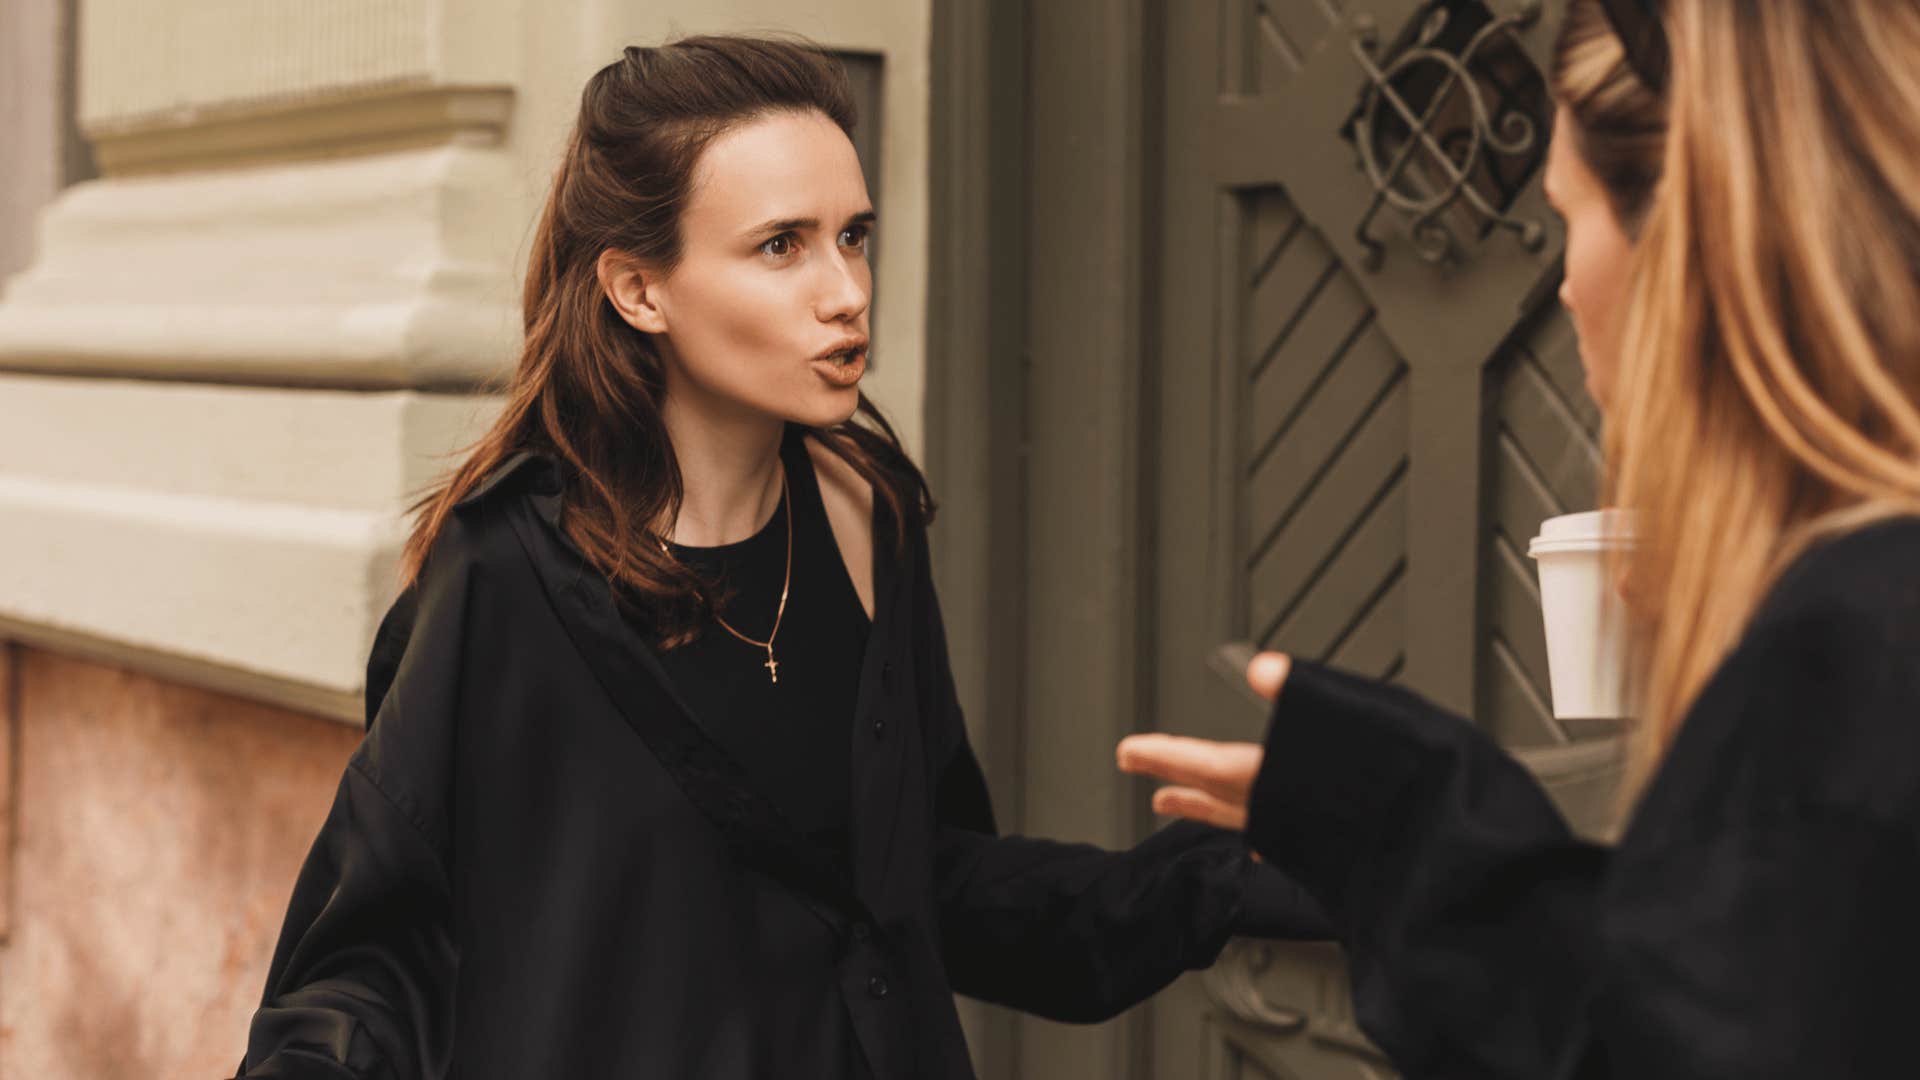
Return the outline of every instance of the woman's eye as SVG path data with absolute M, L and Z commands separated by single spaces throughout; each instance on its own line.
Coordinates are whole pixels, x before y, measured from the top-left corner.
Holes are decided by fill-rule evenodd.
M 840 233 L 840 242 L 842 246 L 865 250 L 868 242 L 870 229 L 866 226 L 851 226 Z
M 763 253 L 777 257 L 785 257 L 793 252 L 793 237 L 789 234 L 780 234 L 769 239 L 761 245 L 760 249 Z

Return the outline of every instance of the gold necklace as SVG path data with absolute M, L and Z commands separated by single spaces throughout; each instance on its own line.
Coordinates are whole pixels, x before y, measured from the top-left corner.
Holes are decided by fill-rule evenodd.
M 790 493 L 783 466 L 782 481 L 783 512 L 786 518 L 787 530 L 786 563 L 782 590 L 773 627 L 768 639 L 763 642 L 744 635 L 725 621 L 716 607 L 713 612 L 716 622 L 729 633 L 741 641 L 758 648 L 765 648 L 768 657 L 763 666 L 769 671 L 771 683 L 777 684 L 779 663 L 775 658 L 773 647 L 787 604 L 791 578 L 792 543 L 794 530 L 790 499 Z M 661 544 L 662 550 L 672 558 L 671 551 L 663 540 Z

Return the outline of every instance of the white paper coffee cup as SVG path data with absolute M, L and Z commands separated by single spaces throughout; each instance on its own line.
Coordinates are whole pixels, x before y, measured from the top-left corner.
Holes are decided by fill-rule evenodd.
M 1626 719 L 1635 693 L 1628 623 L 1622 601 L 1608 575 L 1609 553 L 1632 547 L 1635 538 L 1631 513 L 1623 510 L 1601 510 L 1547 518 L 1527 552 L 1537 562 L 1554 713 L 1561 720 Z

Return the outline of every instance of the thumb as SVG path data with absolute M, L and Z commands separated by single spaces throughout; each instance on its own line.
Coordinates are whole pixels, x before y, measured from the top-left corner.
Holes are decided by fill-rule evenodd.
M 1247 665 L 1246 678 L 1252 689 L 1270 702 L 1276 699 L 1290 671 L 1291 661 L 1289 656 L 1276 652 L 1264 652 L 1255 656 Z

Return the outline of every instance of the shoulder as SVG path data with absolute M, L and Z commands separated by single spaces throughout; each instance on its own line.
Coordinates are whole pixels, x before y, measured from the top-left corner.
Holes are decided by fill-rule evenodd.
M 455 662 L 475 625 L 503 627 L 524 625 L 507 615 L 522 609 L 529 558 L 508 517 L 521 498 L 557 497 L 559 472 L 552 461 L 534 453 L 519 453 L 504 461 L 455 504 L 441 521 L 419 571 L 392 602 L 377 628 L 369 654 L 365 686 L 366 717 L 369 728 L 409 653 L 439 663 Z
M 509 543 L 508 510 L 524 499 L 532 501 L 536 510 L 556 524 L 563 485 L 562 464 L 546 454 L 524 449 L 506 457 L 451 507 L 428 555 L 429 564 L 438 559 L 444 564 L 468 564 L 489 562 L 505 556 L 517 556 L 517 545 Z
M 534 493 L 557 495 L 562 489 L 562 465 L 550 456 L 534 450 L 520 450 L 509 455 L 493 468 L 469 491 L 454 504 L 456 514 L 470 512 L 516 494 Z
M 1785 625 L 1816 623 L 1839 625 L 1855 624 L 1877 630 L 1904 630 L 1910 641 L 1920 637 L 1920 516 L 1901 516 L 1878 521 L 1817 542 L 1785 568 L 1755 614 L 1752 627 L 1756 633 Z
M 1902 697 L 1920 716 L 1920 522 L 1920 517 L 1899 517 L 1864 525 L 1813 544 L 1786 567 L 1758 608 L 1734 654 L 1766 681 L 1820 689 L 1822 701 L 1835 703 L 1879 697 L 1883 702 Z
M 557 515 L 560 486 L 559 466 L 549 458 L 533 452 L 519 452 L 501 463 L 450 508 L 442 519 L 419 571 L 388 617 L 396 624 L 390 629 L 383 624 L 382 637 L 404 639 L 415 622 L 429 622 L 435 614 L 466 607 L 476 586 L 488 580 L 498 582 L 527 566 L 528 556 L 509 518 L 524 501 L 551 504 L 551 512 Z
M 1734 649 L 1700 693 L 1670 753 L 1668 766 L 1689 781 L 1649 793 L 1649 807 L 1662 806 L 1668 820 L 1717 820 L 1838 812 L 1880 820 L 1908 820 L 1920 808 L 1920 667 L 1920 518 L 1884 521 L 1828 539 L 1800 555 L 1781 576 Z

